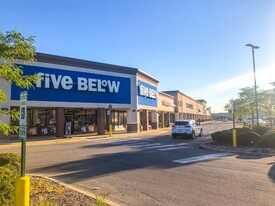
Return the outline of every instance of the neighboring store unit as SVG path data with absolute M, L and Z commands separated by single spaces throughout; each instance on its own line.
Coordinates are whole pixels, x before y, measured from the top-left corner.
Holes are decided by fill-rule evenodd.
M 211 119 L 211 115 L 209 115 L 209 109 L 207 113 L 206 105 L 206 101 L 204 100 L 195 100 L 192 98 L 177 90 L 172 90 L 174 91 L 165 91 L 163 92 L 169 94 L 174 97 L 175 97 L 175 120 L 186 119 L 194 119 L 200 121 L 206 121 Z
M 54 134 L 59 137 L 64 136 L 65 122 L 71 122 L 72 133 L 80 133 L 93 132 L 97 134 L 105 134 L 109 124 L 108 107 L 112 105 L 111 119 L 114 130 L 125 130 L 128 132 L 136 132 L 140 131 L 140 114 L 149 113 L 146 117 L 142 115 L 143 129 L 148 129 L 150 123 L 153 127 L 156 123 L 154 116 L 157 110 L 157 89 L 158 81 L 139 69 L 107 64 L 100 63 L 53 55 L 38 53 L 36 57 L 37 61 L 29 65 L 21 65 L 25 75 L 37 73 L 42 77 L 36 85 L 28 90 L 28 131 L 29 135 L 41 135 Z M 1 86 L 7 94 L 8 100 L 0 107 L 9 109 L 19 109 L 19 93 L 27 89 L 23 89 L 1 79 Z M 2 122 L 10 123 L 9 117 L 1 118 Z
M 158 127 L 158 112 L 157 114 L 158 106 L 158 98 L 157 89 L 159 81 L 158 80 L 143 72 L 138 72 L 137 75 L 137 87 L 138 85 L 137 106 L 137 118 L 140 123 L 140 130 L 142 131 L 146 131 L 152 129 L 157 129 Z
M 168 94 L 162 92 L 158 92 L 158 107 L 159 123 L 159 127 L 161 128 L 168 127 L 172 124 L 170 123 L 174 123 L 175 119 L 175 112 L 174 114 L 175 105 L 174 103 L 175 99 L 176 98 Z

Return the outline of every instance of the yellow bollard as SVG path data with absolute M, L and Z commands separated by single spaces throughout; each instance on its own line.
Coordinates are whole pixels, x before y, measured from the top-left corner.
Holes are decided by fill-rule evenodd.
M 112 125 L 110 123 L 109 128 L 109 136 L 112 137 Z
M 233 147 L 236 148 L 237 146 L 237 138 L 236 129 L 233 129 Z
M 29 206 L 30 194 L 30 178 L 27 176 L 23 176 L 16 180 L 15 187 L 15 206 Z

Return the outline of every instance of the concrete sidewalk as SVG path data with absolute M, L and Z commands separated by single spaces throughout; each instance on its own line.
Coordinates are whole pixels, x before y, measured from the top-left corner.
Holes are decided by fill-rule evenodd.
M 27 138 L 27 145 L 51 144 L 60 143 L 73 142 L 77 142 L 82 141 L 103 139 L 108 138 L 123 138 L 140 137 L 156 135 L 165 134 L 163 133 L 168 133 L 171 131 L 171 127 L 166 127 L 168 128 L 162 128 L 155 130 L 144 131 L 137 133 L 125 133 L 127 132 L 120 133 L 116 132 L 110 137 L 109 134 L 101 135 L 88 134 L 88 133 L 72 135 L 71 138 L 57 138 L 54 136 L 32 136 Z M 21 144 L 21 140 L 17 137 L 19 136 L 14 136 L 12 137 L 0 137 L 0 147 L 5 146 L 20 146 Z

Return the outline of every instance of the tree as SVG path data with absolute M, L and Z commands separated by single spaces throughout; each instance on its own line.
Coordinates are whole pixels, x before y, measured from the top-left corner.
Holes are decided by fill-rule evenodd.
M 275 106 L 275 96 L 272 90 L 264 90 L 259 93 L 259 105 L 262 111 L 266 113 L 268 116 L 270 120 L 271 128 L 273 128 L 272 120 L 272 116 Z
M 235 103 L 237 106 L 237 114 L 238 118 L 242 119 L 246 116 L 249 115 L 249 110 L 247 106 L 247 102 L 244 100 L 240 98 L 236 98 L 238 99 L 235 99 Z
M 14 83 L 17 86 L 22 87 L 28 89 L 33 86 L 33 83 L 36 83 L 38 79 L 38 75 L 24 75 L 24 74 L 21 68 L 23 68 L 15 63 L 28 64 L 36 60 L 35 59 L 36 49 L 34 45 L 34 37 L 32 36 L 26 38 L 19 32 L 15 31 L 11 31 L 4 34 L 0 31 L 0 79 L 5 81 Z M 8 135 L 10 133 L 17 133 L 18 129 L 18 126 L 14 126 L 5 123 L 0 120 L 0 130 L 4 135 Z M 19 112 L 15 110 L 10 111 L 1 107 L 0 108 L 0 118 L 9 114 L 12 120 L 17 120 L 19 117 Z M 0 86 L 0 105 L 7 100 L 6 94 Z
M 254 88 L 252 87 L 244 87 L 246 88 L 241 88 L 239 94 L 238 92 L 239 98 L 239 105 L 237 105 L 238 108 L 242 108 L 243 112 L 248 114 L 251 115 L 252 119 L 252 124 L 254 127 L 254 116 L 256 109 L 255 97 Z

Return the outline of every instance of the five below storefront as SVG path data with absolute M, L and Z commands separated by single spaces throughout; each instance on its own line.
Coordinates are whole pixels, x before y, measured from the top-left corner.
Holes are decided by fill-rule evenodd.
M 143 129 L 144 130 L 157 128 L 157 88 L 158 80 L 139 70 L 134 68 L 112 65 L 46 54 L 38 53 L 36 57 L 37 61 L 30 65 L 21 65 L 25 75 L 36 73 L 42 76 L 36 85 L 28 90 L 28 135 L 47 135 L 51 134 L 59 137 L 63 137 L 65 133 L 65 126 L 68 121 L 71 125 L 71 130 L 72 134 L 85 133 L 105 134 L 109 124 L 109 118 L 114 130 L 123 130 L 129 132 L 138 132 Z M 20 92 L 25 90 L 7 82 L 1 81 L 1 85 L 8 95 L 8 100 L 3 106 L 8 109 L 18 109 Z M 112 109 L 110 114 L 108 110 L 110 106 Z M 11 122 L 13 125 L 17 122 Z

